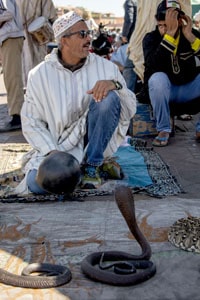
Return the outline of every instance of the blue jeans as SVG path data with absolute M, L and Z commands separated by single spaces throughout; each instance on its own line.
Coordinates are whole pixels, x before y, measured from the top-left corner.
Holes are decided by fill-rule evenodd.
M 128 88 L 129 89 L 134 92 L 135 90 L 137 80 L 137 76 L 134 70 L 134 65 L 132 61 L 132 60 L 129 59 L 129 57 L 127 57 L 124 68 L 123 72 L 123 76 L 126 82 L 126 84 Z
M 100 102 L 95 102 L 93 99 L 90 104 L 88 116 L 88 129 L 87 127 L 88 135 L 88 145 L 86 153 L 86 162 L 91 165 L 98 166 L 102 164 L 103 160 L 103 154 L 119 122 L 120 114 L 121 110 L 120 99 L 118 95 L 112 91 Z
M 89 107 L 88 117 L 87 121 L 88 125 L 87 132 L 88 130 L 88 145 L 86 153 L 87 163 L 94 166 L 98 166 L 102 164 L 103 160 L 103 154 L 119 122 L 120 115 L 121 109 L 120 98 L 115 92 L 111 91 L 101 102 L 96 102 L 92 100 Z M 37 183 L 35 179 L 38 170 L 34 169 L 30 170 L 27 176 L 27 184 L 30 191 L 36 194 L 46 194 L 47 192 L 40 187 Z
M 36 179 L 37 170 L 35 169 L 31 169 L 33 170 L 30 170 L 27 176 L 27 185 L 30 191 L 35 194 L 45 194 L 48 193 L 44 190 L 37 184 Z
M 189 102 L 194 99 L 200 97 L 200 74 L 198 74 L 194 80 L 184 85 L 175 85 L 171 83 L 168 77 L 164 72 L 158 72 L 153 74 L 150 78 L 148 83 L 149 89 L 149 94 L 153 110 L 153 113 L 156 120 L 156 127 L 158 132 L 164 131 L 167 132 L 171 132 L 170 121 L 170 114 L 169 103 L 171 102 L 180 103 L 184 103 Z

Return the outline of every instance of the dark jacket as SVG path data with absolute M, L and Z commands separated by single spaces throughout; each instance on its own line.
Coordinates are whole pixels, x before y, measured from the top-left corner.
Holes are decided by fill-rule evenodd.
M 156 72 L 163 72 L 167 74 L 172 84 L 179 85 L 183 85 L 191 81 L 200 73 L 200 49 L 196 52 L 191 48 L 191 44 L 189 43 L 181 32 L 180 37 L 179 43 L 176 55 L 173 54 L 174 46 L 161 36 L 157 27 L 156 26 L 156 30 L 146 34 L 143 40 L 144 66 L 145 66 L 144 79 L 144 88 L 145 92 L 143 98 L 146 93 L 146 98 L 148 98 L 148 81 L 151 75 Z M 200 39 L 200 34 L 197 30 L 193 30 L 194 35 Z M 198 67 L 197 61 L 199 65 Z

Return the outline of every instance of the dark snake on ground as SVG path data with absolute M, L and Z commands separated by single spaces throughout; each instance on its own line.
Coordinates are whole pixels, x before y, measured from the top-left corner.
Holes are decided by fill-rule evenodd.
M 125 286 L 137 284 L 147 280 L 153 276 L 156 272 L 156 267 L 153 262 L 149 260 L 151 256 L 151 249 L 149 244 L 143 234 L 140 230 L 137 224 L 135 213 L 135 209 L 134 200 L 133 196 L 132 191 L 129 187 L 123 186 L 118 186 L 115 190 L 115 198 L 117 205 L 129 228 L 134 237 L 141 247 L 142 251 L 142 255 L 133 255 L 125 252 L 119 251 L 114 251 L 96 252 L 89 255 L 82 261 L 81 266 L 83 273 L 91 279 L 97 281 L 113 285 Z
M 89 277 L 94 280 L 113 285 L 119 285 L 124 286 L 137 284 L 147 280 L 153 276 L 156 272 L 156 266 L 149 260 L 151 256 L 151 249 L 149 244 L 137 225 L 135 214 L 134 198 L 131 189 L 125 186 L 118 186 L 115 191 L 115 199 L 119 209 L 125 220 L 131 232 L 141 247 L 142 251 L 142 255 L 134 255 L 120 251 L 116 251 L 96 252 L 89 255 L 82 261 L 81 266 L 83 272 Z M 0 282 L 9 285 L 26 288 L 47 288 L 59 286 L 67 283 L 72 279 L 71 272 L 67 267 L 45 263 L 33 263 L 24 268 L 21 275 L 15 275 L 0 268 Z M 42 276 L 31 276 L 31 274 L 36 272 L 46 273 L 50 277 Z M 108 270 L 110 269 L 114 269 L 114 273 Z
M 47 288 L 56 287 L 64 284 L 69 282 L 72 278 L 70 270 L 66 267 L 60 265 L 56 265 L 47 263 L 33 263 L 28 265 L 28 266 L 24 268 L 21 275 L 16 275 L 6 271 L 0 268 L 0 282 L 4 284 L 18 287 L 27 288 Z M 48 276 L 31 276 L 30 273 L 41 272 L 47 275 Z

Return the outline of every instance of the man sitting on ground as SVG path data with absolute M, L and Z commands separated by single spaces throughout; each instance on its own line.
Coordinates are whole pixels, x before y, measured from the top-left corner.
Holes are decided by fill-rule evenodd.
M 21 113 L 23 134 L 33 149 L 26 157 L 26 164 L 24 169 L 25 177 L 15 192 L 25 193 L 30 192 L 41 194 L 45 192 L 38 184 L 37 177 L 37 172 L 41 164 L 47 156 L 56 151 L 63 151 L 74 156 L 80 164 L 84 163 L 82 185 L 91 184 L 97 187 L 101 182 L 99 170 L 103 163 L 105 157 L 110 156 L 115 152 L 122 142 L 126 135 L 130 120 L 134 116 L 136 109 L 136 99 L 134 93 L 128 90 L 125 82 L 117 66 L 111 62 L 89 51 L 91 40 L 90 32 L 84 20 L 74 12 L 70 11 L 60 17 L 54 22 L 53 27 L 58 49 L 53 49 L 43 62 L 30 71 L 28 81 L 25 101 Z M 87 139 L 85 137 L 87 131 Z

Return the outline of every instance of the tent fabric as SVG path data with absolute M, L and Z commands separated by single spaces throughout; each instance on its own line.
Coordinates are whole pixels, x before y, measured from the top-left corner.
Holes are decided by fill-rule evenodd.
M 194 5 L 199 5 L 200 3 L 200 1 L 198 0 L 191 0 L 191 4 Z

